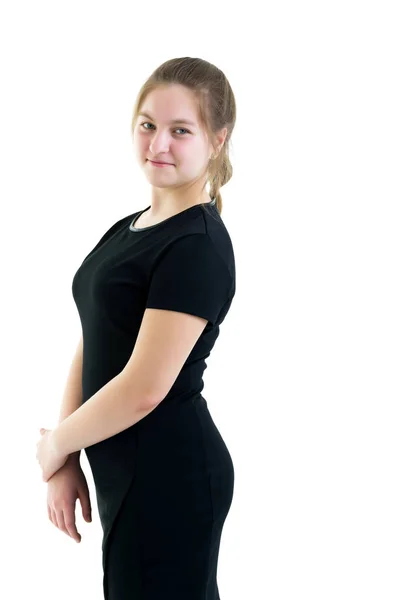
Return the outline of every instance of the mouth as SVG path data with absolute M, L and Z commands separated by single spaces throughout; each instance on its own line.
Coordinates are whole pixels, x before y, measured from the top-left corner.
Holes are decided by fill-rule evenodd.
M 173 166 L 172 163 L 169 163 L 157 161 L 153 161 L 149 159 L 147 159 L 149 162 L 155 165 L 166 166 Z

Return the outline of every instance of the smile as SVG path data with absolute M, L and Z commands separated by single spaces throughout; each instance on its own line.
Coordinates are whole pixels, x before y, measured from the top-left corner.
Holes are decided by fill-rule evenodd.
M 173 166 L 172 164 L 166 163 L 160 163 L 154 162 L 149 159 L 148 160 L 151 164 L 152 165 L 156 167 L 162 167 Z

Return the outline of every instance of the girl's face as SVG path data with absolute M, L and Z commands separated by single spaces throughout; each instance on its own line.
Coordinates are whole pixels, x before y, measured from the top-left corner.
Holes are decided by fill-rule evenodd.
M 167 87 L 161 87 L 148 94 L 140 109 L 133 133 L 135 155 L 149 182 L 156 187 L 180 187 L 205 176 L 209 159 L 213 149 L 207 137 L 198 120 L 195 99 L 190 90 L 178 84 L 172 84 Z M 167 162 L 169 166 L 157 167 L 152 164 L 150 160 Z

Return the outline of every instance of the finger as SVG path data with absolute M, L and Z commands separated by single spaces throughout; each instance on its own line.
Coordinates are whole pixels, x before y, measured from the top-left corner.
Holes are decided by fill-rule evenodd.
M 79 494 L 79 500 L 81 505 L 82 515 L 84 519 L 88 522 L 92 522 L 92 515 L 90 499 L 89 495 L 88 490 L 84 490 L 86 491 L 80 491 Z
M 64 514 L 63 509 L 59 508 L 61 509 L 56 509 L 57 521 L 59 530 L 63 532 L 67 535 L 69 536 L 70 534 L 65 524 Z
M 65 522 L 66 530 L 68 531 L 69 535 L 79 543 L 81 540 L 81 536 L 78 532 L 76 527 L 75 514 L 75 506 L 73 505 L 68 507 L 64 510 Z
M 58 525 L 55 511 L 50 507 L 50 519 L 52 523 L 53 523 L 55 527 L 58 527 Z
M 62 531 L 69 536 L 70 535 L 65 524 L 64 513 L 63 508 L 62 510 L 61 508 L 57 510 L 57 516 L 58 528 Z

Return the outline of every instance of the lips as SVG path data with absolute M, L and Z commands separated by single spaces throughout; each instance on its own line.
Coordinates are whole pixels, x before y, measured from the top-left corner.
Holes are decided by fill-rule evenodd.
M 163 164 L 170 165 L 173 163 L 169 163 L 161 161 L 156 161 L 149 159 L 147 159 L 151 162 L 158 164 Z

